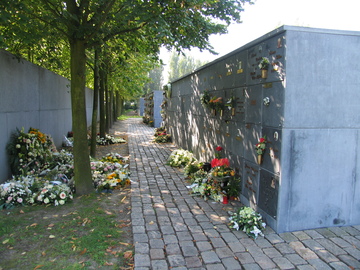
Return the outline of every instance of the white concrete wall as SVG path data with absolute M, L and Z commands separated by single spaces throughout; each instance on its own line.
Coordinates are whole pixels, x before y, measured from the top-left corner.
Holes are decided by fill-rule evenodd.
M 67 132 L 72 130 L 71 104 L 70 89 L 70 81 L 65 78 L 22 59 L 18 60 L 14 55 L 0 49 L 0 125 L 1 129 L 0 144 L 0 184 L 11 176 L 6 150 L 6 146 L 9 141 L 10 136 L 15 130 L 24 127 L 26 132 L 30 127 L 37 128 L 41 131 L 52 136 L 57 147 L 61 146 L 63 137 Z M 87 114 L 88 125 L 91 125 L 91 118 L 93 99 L 93 91 L 88 88 L 86 92 Z

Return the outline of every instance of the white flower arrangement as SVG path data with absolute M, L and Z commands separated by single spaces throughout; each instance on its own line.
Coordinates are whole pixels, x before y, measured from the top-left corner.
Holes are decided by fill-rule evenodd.
M 187 150 L 181 149 L 176 149 L 178 150 L 174 150 L 169 157 L 167 164 L 171 166 L 172 167 L 177 167 L 186 166 L 186 165 L 195 161 L 196 161 L 196 159 L 193 154 L 193 153 Z
M 230 228 L 231 228 L 244 231 L 247 235 L 256 239 L 259 235 L 264 236 L 263 231 L 265 229 L 266 225 L 262 220 L 262 216 L 251 208 L 249 207 L 242 207 L 236 212 L 231 214 L 229 218 L 230 222 L 229 224 Z

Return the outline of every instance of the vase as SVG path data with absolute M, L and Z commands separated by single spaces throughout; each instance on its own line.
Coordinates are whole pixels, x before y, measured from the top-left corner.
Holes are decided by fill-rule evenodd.
M 268 77 L 268 70 L 262 69 L 261 72 L 261 76 L 264 80 L 265 79 Z
M 231 111 L 231 115 L 234 116 L 235 116 L 235 108 L 232 108 Z
M 223 196 L 223 200 L 222 203 L 224 204 L 228 204 L 228 197 L 227 196 Z
M 212 113 L 215 117 L 216 115 L 216 109 L 212 109 Z
M 262 162 L 262 155 L 258 155 L 257 158 L 257 163 L 260 165 Z
M 220 110 L 220 115 L 222 118 L 224 110 Z

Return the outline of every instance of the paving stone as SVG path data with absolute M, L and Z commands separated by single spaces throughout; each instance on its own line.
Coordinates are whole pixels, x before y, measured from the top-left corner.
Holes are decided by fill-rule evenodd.
M 152 230 L 154 231 L 149 231 L 147 232 L 149 239 L 161 239 L 163 235 L 162 234 L 159 230 Z
M 133 233 L 145 233 L 145 227 L 143 226 L 132 226 Z
M 221 233 L 221 236 L 224 240 L 225 241 L 228 243 L 234 242 L 238 242 L 238 238 L 236 237 L 235 236 L 232 232 L 225 232 Z
M 326 263 L 320 259 L 309 259 L 308 261 L 310 265 L 311 265 L 317 269 L 327 270 L 331 270 L 331 267 Z
M 276 268 L 276 266 L 275 264 L 268 256 L 264 255 L 262 256 L 260 256 L 254 257 L 257 264 L 259 264 L 260 267 L 264 269 Z
M 284 241 L 290 243 L 288 242 L 296 241 L 299 239 L 294 235 L 292 233 L 286 232 L 288 233 L 280 233 L 279 235 Z
M 153 249 L 163 249 L 165 245 L 163 240 L 161 239 L 150 239 L 150 248 Z
M 244 270 L 261 270 L 260 266 L 258 264 L 252 263 L 254 264 L 243 264 L 242 267 Z
M 360 269 L 360 261 L 355 259 L 355 258 L 349 255 L 339 255 L 338 257 L 341 261 L 354 268 L 355 269 Z
M 136 254 L 134 255 L 135 267 L 150 267 L 150 259 L 149 255 L 145 254 Z
M 134 243 L 147 242 L 148 242 L 149 238 L 148 240 L 148 237 L 146 233 L 134 233 L 133 235 Z
M 171 255 L 176 255 L 181 254 L 180 246 L 179 245 L 175 243 L 176 244 L 170 244 L 166 245 L 165 250 L 166 250 L 166 254 Z
M 340 227 L 331 227 L 328 229 L 338 236 L 348 236 L 349 234 L 344 230 Z
M 245 247 L 239 242 L 231 242 L 229 243 L 228 244 L 229 248 L 235 253 L 239 252 L 243 252 L 245 251 Z
M 344 249 L 345 251 L 355 258 L 358 258 L 360 261 L 360 250 L 352 246 L 350 247 L 348 247 Z
M 327 238 L 336 237 L 336 236 L 333 232 L 326 228 L 321 228 L 319 229 L 315 229 L 315 231 L 316 231 L 320 234 L 325 238 Z
M 297 232 L 292 232 L 293 235 L 301 241 L 308 239 L 310 239 L 312 238 L 303 231 L 295 231 Z
M 235 259 L 233 258 L 235 257 L 228 257 L 223 259 L 222 258 L 222 262 L 225 268 L 225 269 L 230 270 L 237 270 L 241 269 L 241 266 L 239 262 Z
M 187 268 L 191 268 L 200 267 L 202 266 L 202 263 L 200 259 L 196 256 L 193 256 L 189 257 L 185 257 L 185 260 Z
M 201 252 L 201 256 L 205 264 L 219 263 L 220 261 L 219 257 L 217 255 L 214 251 L 203 251 L 205 252 Z
M 279 243 L 281 244 L 277 244 L 273 246 L 281 253 L 284 254 L 288 254 L 295 253 L 294 247 L 293 249 L 288 243 Z
M 350 235 L 355 236 L 360 235 L 360 231 L 351 226 L 344 226 L 346 227 L 342 227 L 342 231 L 343 230 L 349 234 Z
M 163 238 L 165 244 L 178 243 L 178 239 L 177 239 L 176 235 L 164 235 Z
M 149 254 L 149 244 L 147 243 L 135 243 L 134 248 L 135 246 L 135 251 L 136 255 L 138 253 Z
M 194 246 L 194 241 L 187 240 L 185 241 L 179 241 L 179 243 L 180 247 L 184 247 L 189 246 L 194 247 L 195 245 Z
M 175 232 L 172 226 L 170 225 L 163 225 L 165 226 L 160 225 L 160 229 L 161 231 L 164 235 L 167 234 L 174 234 Z
M 334 237 L 336 238 L 332 238 L 328 239 L 330 240 L 335 243 L 335 244 L 341 248 L 344 248 L 352 246 L 350 243 L 339 237 Z
M 305 230 L 304 232 L 308 235 L 313 239 L 325 238 L 324 237 L 324 236 L 320 234 L 315 230 Z
M 317 259 L 318 257 L 314 252 L 307 248 L 303 248 L 301 249 L 297 249 L 296 251 L 303 259 L 308 260 L 313 259 Z
M 315 268 L 310 265 L 300 265 L 296 267 L 298 268 L 296 269 L 301 270 L 315 270 Z
M 235 253 L 236 256 L 238 260 L 242 265 L 247 264 L 251 264 L 255 262 L 253 257 L 252 257 L 250 253 L 246 252 L 242 252 L 238 253 Z
M 277 258 L 273 258 L 273 262 L 275 262 L 275 263 L 279 268 L 280 269 L 293 269 L 294 267 L 294 265 L 287 259 L 283 257 L 275 257 Z
M 297 254 L 288 254 L 283 257 L 287 258 L 292 264 L 297 265 L 302 265 L 307 264 L 306 260 L 305 260 L 302 258 Z
M 205 235 L 211 238 L 219 238 L 220 236 L 220 234 L 214 229 L 208 229 L 204 230 Z
M 181 255 L 170 255 L 167 257 L 170 265 L 170 267 L 174 268 L 173 267 L 185 266 L 186 262 L 185 263 L 185 258 Z
M 208 264 L 206 269 L 209 270 L 225 270 L 224 266 L 221 264 L 210 264 L 209 266 Z
M 257 238 L 255 241 L 254 241 L 258 247 L 265 248 L 272 247 L 273 245 L 266 239 L 262 237 Z
M 200 233 L 193 233 L 192 235 L 195 241 L 204 241 L 208 240 L 208 237 L 202 232 Z
M 314 251 L 320 250 L 325 248 L 319 243 L 319 242 L 312 239 L 307 239 L 309 240 L 305 240 L 301 242 L 307 247 Z
M 348 267 L 345 263 L 338 261 L 340 262 L 333 262 L 329 264 L 329 266 L 336 270 L 348 270 L 350 269 L 349 266 Z
M 226 247 L 221 247 L 223 248 L 216 248 L 215 251 L 219 258 L 221 259 L 229 257 L 234 257 L 234 253 L 232 252 L 230 248 Z
M 151 260 L 164 259 L 165 259 L 165 257 L 164 250 L 162 249 L 157 249 L 154 248 L 150 249 L 150 256 Z
M 198 251 L 196 247 L 194 246 L 184 246 L 183 248 L 182 246 L 183 255 L 186 257 L 196 256 L 198 253 Z
M 223 241 L 223 239 L 221 238 L 209 238 L 209 239 L 211 243 L 214 247 L 215 248 L 224 247 L 228 245 Z
M 152 270 L 162 270 L 167 269 L 169 268 L 167 263 L 166 260 L 152 260 L 151 262 Z
M 198 241 L 197 240 L 196 245 L 198 248 L 200 252 L 209 250 L 213 249 L 212 245 L 207 241 Z
M 321 244 L 324 248 L 333 254 L 337 256 L 338 255 L 346 254 L 346 251 L 345 251 L 335 244 L 334 243 L 333 241 L 323 238 L 325 239 L 317 239 L 316 241 Z
M 284 241 L 279 235 L 275 234 L 266 234 L 265 237 L 271 244 L 276 244 L 284 242 Z
M 278 252 L 278 250 L 274 248 L 266 248 L 262 249 L 263 253 L 267 255 L 269 258 L 282 257 L 282 254 Z
M 193 240 L 191 233 L 188 231 L 183 231 L 179 232 L 176 232 L 176 234 L 178 238 L 180 241 Z
M 343 236 L 342 238 L 354 246 L 356 246 L 359 250 L 360 248 L 360 239 L 358 239 L 352 236 Z

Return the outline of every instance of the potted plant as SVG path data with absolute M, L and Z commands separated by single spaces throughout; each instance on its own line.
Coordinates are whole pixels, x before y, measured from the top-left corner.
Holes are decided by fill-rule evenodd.
M 261 75 L 263 79 L 267 78 L 268 72 L 268 68 L 270 64 L 270 62 L 268 58 L 266 57 L 262 57 L 262 58 L 259 64 L 259 67 L 261 71 Z
M 235 114 L 236 98 L 233 96 L 229 98 L 225 104 L 226 108 L 227 106 L 228 108 L 231 112 L 231 115 L 234 116 Z

